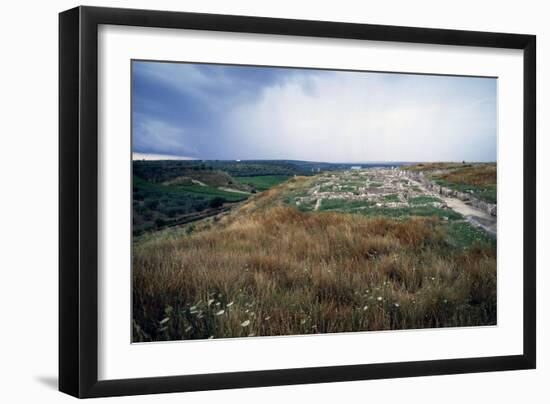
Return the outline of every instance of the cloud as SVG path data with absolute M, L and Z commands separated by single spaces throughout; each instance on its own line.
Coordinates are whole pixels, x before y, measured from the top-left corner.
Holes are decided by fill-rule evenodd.
M 478 100 L 470 94 L 462 93 L 458 85 L 447 78 L 436 78 L 428 79 L 410 75 L 404 80 L 388 80 L 387 75 L 347 73 L 337 73 L 318 76 L 304 83 L 302 77 L 295 77 L 282 86 L 274 86 L 265 88 L 259 101 L 236 106 L 228 116 L 228 125 L 238 138 L 235 143 L 252 146 L 243 150 L 242 158 L 251 158 L 254 153 L 267 157 L 286 158 L 326 161 L 399 161 L 462 160 L 494 160 L 496 151 L 496 120 L 495 99 Z
M 176 155 L 188 155 L 193 156 L 198 153 L 197 149 L 186 138 L 186 132 L 182 127 L 174 126 L 160 120 L 156 120 L 138 113 L 133 115 L 133 151 L 136 152 L 165 154 Z
M 192 98 L 195 103 L 202 103 L 204 107 L 218 112 L 233 105 L 237 102 L 252 101 L 257 94 L 259 87 L 275 82 L 280 78 L 284 79 L 289 73 L 289 69 L 267 68 L 269 69 L 244 66 L 232 66 L 204 64 L 153 62 L 142 62 L 138 61 L 133 63 L 133 69 L 134 79 L 152 82 L 159 87 L 164 87 L 177 92 L 183 97 Z
M 154 161 L 163 160 L 192 160 L 192 158 L 184 156 L 173 155 L 163 154 L 141 153 L 137 152 L 133 152 L 132 155 L 132 160 L 156 160 Z
M 155 110 L 140 106 L 142 115 L 133 130 L 140 139 L 137 145 L 145 152 L 177 153 L 215 159 L 294 159 L 320 161 L 424 161 L 447 160 L 487 161 L 496 159 L 496 80 L 478 78 L 287 69 L 162 63 L 148 66 L 146 76 L 135 76 L 142 81 L 149 81 L 149 86 L 138 86 L 137 96 L 155 103 Z

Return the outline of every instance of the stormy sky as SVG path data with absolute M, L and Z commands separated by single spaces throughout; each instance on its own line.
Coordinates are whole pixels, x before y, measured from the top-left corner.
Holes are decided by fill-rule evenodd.
M 132 116 L 133 152 L 145 156 L 209 159 L 287 159 L 334 162 L 425 161 L 496 161 L 496 78 L 482 78 L 397 74 L 203 64 L 132 61 Z

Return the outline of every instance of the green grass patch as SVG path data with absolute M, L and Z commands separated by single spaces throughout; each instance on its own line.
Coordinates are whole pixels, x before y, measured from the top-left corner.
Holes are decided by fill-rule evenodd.
M 208 186 L 194 185 L 183 185 L 181 186 L 172 187 L 180 191 L 200 195 L 204 195 L 211 198 L 218 197 L 224 198 L 228 201 L 239 201 L 247 199 L 247 195 L 239 193 L 221 190 L 215 187 Z
M 323 199 L 320 206 L 319 210 L 333 210 L 346 212 L 353 211 L 358 209 L 367 208 L 373 204 L 369 200 L 357 200 L 335 199 Z
M 432 177 L 432 180 L 437 184 L 457 191 L 467 193 L 471 193 L 475 196 L 487 202 L 492 203 L 497 203 L 497 196 L 496 185 L 478 186 L 479 185 L 464 184 L 452 183 L 440 178 Z
M 422 196 L 419 196 L 413 197 L 408 200 L 409 203 L 413 205 L 421 205 L 434 203 L 438 203 L 442 202 L 441 199 L 434 196 L 420 195 Z
M 489 243 L 496 247 L 496 238 L 490 235 L 482 229 L 474 226 L 466 222 L 451 222 L 445 226 L 446 232 L 446 236 L 448 243 L 457 248 L 466 248 L 477 242 L 482 243 Z
M 261 191 L 268 189 L 287 180 L 288 180 L 289 176 L 281 175 L 267 175 L 263 176 L 251 176 L 235 177 L 236 180 L 242 184 L 249 185 L 253 185 L 257 189 Z
M 341 192 L 353 192 L 357 191 L 357 187 L 352 185 L 342 185 L 340 189 Z
M 168 197 L 176 195 L 182 195 L 191 194 L 203 196 L 211 198 L 218 197 L 222 197 L 229 201 L 239 201 L 247 198 L 246 194 L 224 191 L 212 186 L 190 185 L 164 185 L 148 181 L 134 175 L 133 180 L 133 186 L 137 191 L 142 190 L 151 193 L 153 193 L 159 201 L 163 196 Z
M 388 202 L 399 202 L 400 200 L 398 195 L 396 194 L 389 194 L 384 196 L 384 200 Z
M 378 188 L 382 186 L 384 184 L 377 182 L 370 182 L 368 185 L 368 187 L 373 188 Z
M 450 220 L 461 220 L 463 216 L 451 210 L 432 207 L 430 206 L 418 206 L 416 207 L 393 208 L 385 207 L 372 207 L 361 211 L 361 213 L 367 216 L 384 216 L 398 218 L 398 217 L 417 216 L 435 216 L 441 218 L 447 217 Z

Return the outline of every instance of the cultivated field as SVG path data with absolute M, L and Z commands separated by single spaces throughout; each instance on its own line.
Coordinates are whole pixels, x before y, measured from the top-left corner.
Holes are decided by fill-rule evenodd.
M 256 162 L 254 168 L 231 165 L 236 180 L 240 187 L 255 187 L 246 200 L 213 217 L 144 234 L 136 238 L 133 247 L 133 341 L 217 338 L 269 335 L 281 335 L 459 326 L 491 325 L 496 323 L 496 239 L 448 207 L 442 198 L 408 176 L 408 170 L 384 168 L 327 170 L 308 176 L 294 176 L 279 166 L 269 166 L 270 171 Z M 254 177 L 254 169 L 261 169 L 265 177 Z M 433 175 L 449 174 L 451 169 L 445 166 L 444 170 Z M 446 177 L 449 184 L 458 179 Z M 466 174 L 460 181 L 471 181 Z

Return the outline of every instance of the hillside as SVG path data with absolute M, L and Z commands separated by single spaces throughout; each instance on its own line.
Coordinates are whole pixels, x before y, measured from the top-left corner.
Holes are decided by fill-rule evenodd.
M 443 208 L 427 196 L 410 195 L 411 210 L 404 209 L 392 198 L 386 198 L 383 186 L 373 176 L 369 192 L 382 202 L 351 203 L 363 186 L 354 176 L 359 174 L 342 172 L 329 187 L 322 176 L 296 177 L 253 196 L 230 211 L 201 221 L 151 234 L 134 242 L 133 279 L 134 341 L 215 338 L 246 336 L 302 334 L 437 327 L 488 325 L 496 323 L 496 241 Z M 322 184 L 330 204 L 307 202 L 310 195 L 319 195 Z M 350 202 L 335 204 L 328 194 L 340 192 Z
M 249 187 L 236 180 L 227 173 L 220 170 L 196 170 L 188 169 L 181 172 L 182 175 L 174 178 L 169 179 L 163 182 L 164 185 L 206 185 L 214 187 L 220 187 L 231 188 L 243 191 L 249 191 Z
M 246 187 L 232 181 L 231 177 L 223 172 L 210 171 L 203 173 L 195 173 L 191 176 L 182 176 L 160 183 L 147 180 L 137 176 L 133 177 L 133 217 L 133 235 L 139 235 L 145 232 L 198 220 L 211 216 L 227 209 L 233 204 L 247 198 L 250 194 L 245 191 Z

